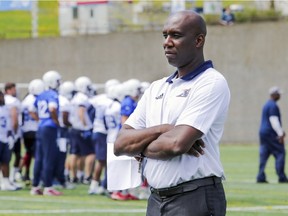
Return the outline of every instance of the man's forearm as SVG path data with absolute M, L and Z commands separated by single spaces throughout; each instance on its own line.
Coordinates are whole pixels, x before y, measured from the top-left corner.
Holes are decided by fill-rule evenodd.
M 116 156 L 123 155 L 134 156 L 144 151 L 151 142 L 155 140 L 163 133 L 169 130 L 174 126 L 166 124 L 165 125 L 161 125 L 155 126 L 149 128 L 141 129 L 136 130 L 126 125 L 123 125 L 123 127 L 120 131 L 116 140 L 114 144 L 114 152 Z

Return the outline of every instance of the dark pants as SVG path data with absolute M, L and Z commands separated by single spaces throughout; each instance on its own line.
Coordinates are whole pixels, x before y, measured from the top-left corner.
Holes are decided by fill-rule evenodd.
M 275 166 L 276 172 L 278 176 L 278 180 L 281 182 L 282 181 L 287 181 L 287 178 L 284 171 L 285 167 L 285 148 L 283 144 L 279 143 L 277 137 L 273 137 L 266 135 L 260 135 L 260 140 L 259 157 L 260 161 L 259 162 L 259 171 L 257 177 L 257 181 L 266 181 L 265 168 L 270 155 L 273 155 L 275 159 Z
M 198 187 L 197 189 L 187 192 L 163 198 L 153 192 L 148 199 L 148 203 L 146 216 L 226 216 L 226 201 L 224 189 L 222 183 L 217 183 L 217 184 Z
M 52 186 L 53 179 L 55 172 L 57 161 L 58 152 L 59 152 L 57 145 L 57 128 L 51 127 L 41 127 L 38 129 L 37 136 L 37 142 L 35 155 L 34 174 L 33 182 L 33 186 L 38 186 L 42 177 L 43 177 L 44 187 L 48 187 Z

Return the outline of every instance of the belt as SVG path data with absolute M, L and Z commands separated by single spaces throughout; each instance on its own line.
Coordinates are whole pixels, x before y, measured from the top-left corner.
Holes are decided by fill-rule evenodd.
M 150 189 L 152 194 L 156 194 L 162 198 L 166 198 L 171 196 L 187 192 L 195 190 L 198 188 L 203 186 L 214 185 L 222 182 L 222 180 L 220 177 L 212 176 L 213 177 L 208 177 L 200 179 L 197 179 L 182 183 L 176 186 L 166 188 L 156 189 L 152 187 Z

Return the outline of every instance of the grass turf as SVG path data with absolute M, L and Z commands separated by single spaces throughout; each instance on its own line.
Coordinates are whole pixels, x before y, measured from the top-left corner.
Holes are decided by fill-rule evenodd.
M 268 162 L 266 172 L 268 178 L 269 184 L 255 184 L 258 165 L 258 145 L 221 145 L 221 156 L 227 179 L 224 183 L 227 201 L 227 215 L 232 216 L 261 216 L 266 215 L 283 216 L 288 214 L 288 207 L 287 184 L 279 184 L 274 168 L 274 159 L 271 157 Z M 29 195 L 29 188 L 14 192 L 0 191 L 0 216 L 31 215 L 43 215 L 47 216 L 58 215 L 64 216 L 68 215 L 79 216 L 101 215 L 106 216 L 121 216 L 126 215 L 141 216 L 145 215 L 146 205 L 147 201 L 115 201 L 103 196 L 91 195 L 87 195 L 88 185 L 79 185 L 75 190 L 63 190 L 64 195 L 60 197 L 37 197 Z

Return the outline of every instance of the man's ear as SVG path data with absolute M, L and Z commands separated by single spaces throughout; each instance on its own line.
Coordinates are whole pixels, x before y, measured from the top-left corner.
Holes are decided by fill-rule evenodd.
M 198 48 L 203 47 L 205 42 L 205 38 L 204 34 L 199 34 L 197 37 L 195 43 L 196 41 L 196 47 Z

